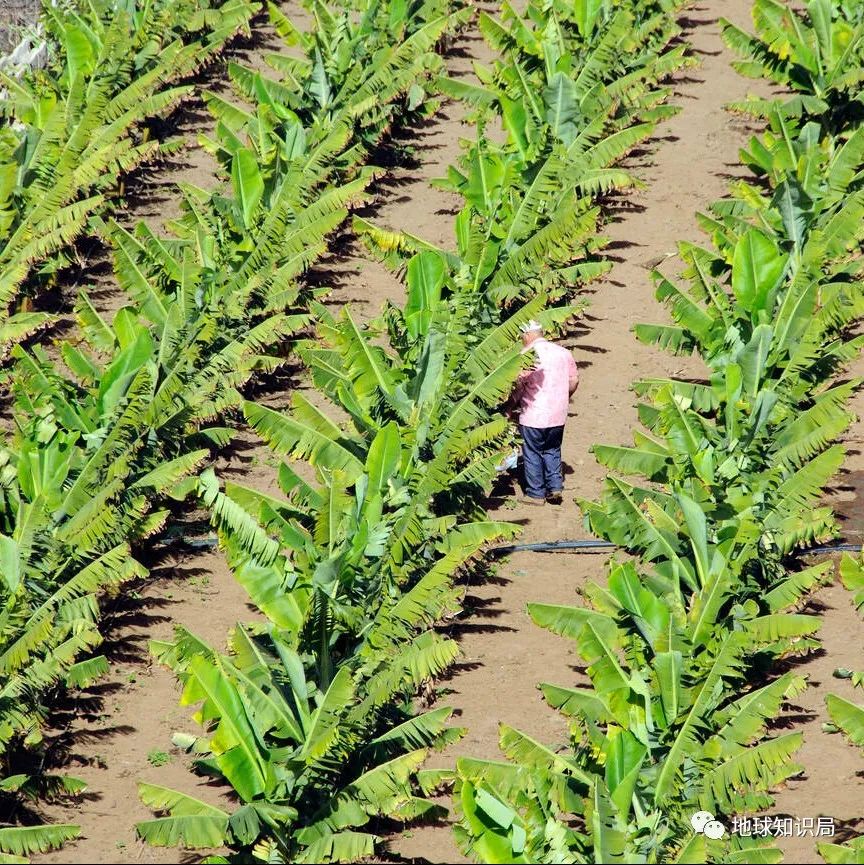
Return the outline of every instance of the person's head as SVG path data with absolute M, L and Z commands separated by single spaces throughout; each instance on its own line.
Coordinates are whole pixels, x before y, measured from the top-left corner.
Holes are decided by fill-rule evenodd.
M 521 334 L 523 346 L 528 347 L 543 335 L 542 325 L 534 320 L 532 320 L 521 326 Z

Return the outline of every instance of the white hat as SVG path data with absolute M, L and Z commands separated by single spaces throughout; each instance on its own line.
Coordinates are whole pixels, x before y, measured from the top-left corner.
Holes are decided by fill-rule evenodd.
M 526 333 L 537 331 L 542 331 L 543 327 L 540 323 L 533 319 L 520 326 L 521 332 Z

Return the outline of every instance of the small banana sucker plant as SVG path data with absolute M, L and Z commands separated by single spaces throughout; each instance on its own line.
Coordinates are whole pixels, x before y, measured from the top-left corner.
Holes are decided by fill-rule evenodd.
M 836 523 L 819 499 L 843 461 L 843 448 L 834 443 L 855 418 L 846 405 L 861 382 L 836 380 L 863 344 L 851 329 L 864 311 L 859 279 L 861 139 L 856 126 L 835 134 L 836 117 L 777 101 L 763 110 L 771 126 L 741 154 L 759 179 L 739 183 L 700 220 L 715 248 L 681 244 L 684 286 L 656 273 L 658 299 L 667 305 L 673 324 L 636 326 L 638 338 L 683 355 L 695 353 L 706 362 L 703 381 L 643 378 L 635 383 L 643 429 L 634 430 L 634 446 L 595 445 L 595 457 L 611 471 L 599 502 L 580 501 L 589 528 L 636 556 L 636 562 L 612 563 L 607 581 L 583 588 L 584 606 L 529 605 L 534 622 L 571 639 L 587 670 L 575 688 L 541 684 L 547 702 L 572 718 L 570 750 L 551 749 L 506 726 L 500 736 L 507 762 L 460 760 L 456 770 L 460 841 L 468 853 L 486 862 L 729 862 L 780 861 L 780 852 L 764 839 L 694 834 L 689 816 L 702 809 L 723 818 L 770 809 L 772 788 L 801 770 L 793 761 L 802 734 L 775 732 L 773 720 L 807 683 L 792 673 L 771 677 L 772 663 L 817 647 L 818 617 L 797 612 L 812 592 L 832 577 L 832 563 L 803 568 L 789 554 L 836 534 Z M 838 698 L 828 698 L 837 725 L 858 742 L 860 709 Z M 855 842 L 846 847 L 822 845 L 829 861 L 855 861 Z M 848 562 L 843 578 L 861 588 Z M 757 1 L 757 12 L 780 4 Z
M 829 693 L 825 698 L 826 707 L 832 723 L 831 733 L 841 732 L 852 745 L 860 749 L 864 748 L 864 708 L 847 689 L 847 694 Z M 864 855 L 864 836 L 858 836 L 842 843 L 821 843 L 817 845 L 818 852 L 829 865 L 855 865 Z M 860 559 L 844 553 L 839 568 L 842 583 L 852 596 L 852 602 L 859 613 L 864 612 L 864 566 Z M 848 680 L 852 689 L 864 688 L 864 672 L 840 668 L 834 671 L 834 677 Z
M 58 5 L 46 3 L 42 15 L 49 57 L 47 67 L 16 77 L 0 73 L 0 115 L 7 124 L 0 134 L 0 349 L 5 355 L 11 346 L 49 321 L 48 314 L 15 307 L 22 293 L 32 294 L 53 284 L 56 272 L 70 263 L 71 248 L 76 239 L 92 231 L 92 218 L 109 213 L 116 204 L 120 179 L 138 166 L 176 148 L 180 142 L 150 137 L 147 122 L 167 115 L 193 91 L 189 84 L 178 84 L 214 56 L 239 31 L 249 32 L 249 21 L 259 6 L 246 0 L 154 2 L 96 0 Z

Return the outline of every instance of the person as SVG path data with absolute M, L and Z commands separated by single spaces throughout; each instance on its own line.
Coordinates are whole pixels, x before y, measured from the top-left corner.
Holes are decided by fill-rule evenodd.
M 577 388 L 579 380 L 578 368 L 571 351 L 544 338 L 542 325 L 532 320 L 521 327 L 524 354 L 531 352 L 536 357 L 533 368 L 524 370 L 517 381 L 513 399 L 523 444 L 522 450 L 525 487 L 524 502 L 535 505 L 561 504 L 563 497 L 563 484 L 561 449 L 570 398 Z

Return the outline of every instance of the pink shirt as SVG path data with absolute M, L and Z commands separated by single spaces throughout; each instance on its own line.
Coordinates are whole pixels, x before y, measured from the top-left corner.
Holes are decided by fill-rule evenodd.
M 578 381 L 578 369 L 571 352 L 567 349 L 544 339 L 540 338 L 522 352 L 534 351 L 536 358 L 534 368 L 523 372 L 518 380 L 519 420 L 520 425 L 536 428 L 563 426 L 567 417 L 570 395 L 569 385 Z

